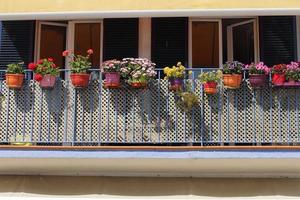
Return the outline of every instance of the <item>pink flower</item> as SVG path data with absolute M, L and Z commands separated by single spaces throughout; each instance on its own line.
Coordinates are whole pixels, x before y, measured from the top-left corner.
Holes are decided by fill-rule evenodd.
M 29 69 L 34 71 L 36 68 L 36 64 L 34 63 L 30 63 L 28 66 Z
M 67 50 L 66 50 L 61 54 L 65 57 L 68 56 L 70 52 Z
M 92 49 L 88 49 L 87 52 L 90 56 L 91 55 L 94 53 Z
M 52 66 L 52 68 L 56 68 L 57 67 L 56 64 L 53 63 Z
M 43 79 L 43 76 L 40 74 L 35 74 L 34 79 L 39 82 Z
M 38 64 L 42 64 L 44 61 L 45 60 L 41 59 L 38 61 Z
M 49 62 L 54 62 L 54 59 L 50 57 L 48 59 Z

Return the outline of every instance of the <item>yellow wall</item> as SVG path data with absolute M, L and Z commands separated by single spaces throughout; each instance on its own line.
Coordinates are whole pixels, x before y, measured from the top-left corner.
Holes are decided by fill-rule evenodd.
M 79 11 L 103 11 L 126 10 L 161 10 L 166 9 L 170 10 L 175 9 L 213 9 L 224 8 L 228 9 L 235 8 L 300 8 L 300 0 L 253 0 L 249 1 L 243 0 L 0 0 L 0 13 L 39 12 L 56 12 Z

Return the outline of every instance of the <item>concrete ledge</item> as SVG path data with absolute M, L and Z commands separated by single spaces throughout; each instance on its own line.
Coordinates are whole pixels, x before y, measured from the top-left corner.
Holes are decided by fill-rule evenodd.
M 46 150 L 0 150 L 0 174 L 7 175 L 45 175 L 98 176 L 151 176 L 155 177 L 159 176 L 168 177 L 262 177 L 273 177 L 281 177 L 300 178 L 300 151 L 202 151 L 120 151 L 64 151 L 58 150 L 54 151 Z

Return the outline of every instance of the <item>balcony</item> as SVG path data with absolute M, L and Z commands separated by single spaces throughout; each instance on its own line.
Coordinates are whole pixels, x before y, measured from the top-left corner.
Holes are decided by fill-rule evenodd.
M 230 90 L 220 87 L 217 95 L 205 95 L 201 85 L 195 77 L 201 71 L 212 70 L 210 69 L 193 69 L 193 88 L 199 97 L 199 105 L 190 112 L 185 113 L 175 107 L 175 96 L 168 88 L 168 82 L 160 77 L 149 85 L 148 89 L 138 90 L 125 87 L 115 90 L 103 88 L 102 73 L 98 70 L 92 70 L 91 79 L 88 89 L 75 89 L 68 79 L 57 81 L 55 88 L 51 90 L 42 90 L 36 82 L 30 80 L 32 76 L 31 72 L 26 73 L 27 80 L 21 90 L 8 90 L 3 79 L 0 83 L 1 102 L 0 115 L 0 145 L 8 145 L 17 143 L 21 145 L 30 144 L 34 146 L 127 146 L 151 146 L 155 145 L 168 146 L 272 146 L 294 146 L 299 144 L 299 88 L 278 88 L 268 87 L 254 90 L 250 87 L 245 71 L 242 87 L 237 90 Z M 67 74 L 67 70 L 61 72 Z

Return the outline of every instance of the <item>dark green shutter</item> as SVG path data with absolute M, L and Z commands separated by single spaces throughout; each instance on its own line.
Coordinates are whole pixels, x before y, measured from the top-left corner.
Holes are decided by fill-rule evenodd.
M 138 42 L 139 38 L 138 29 L 139 20 L 135 18 L 128 19 L 104 19 L 104 36 L 103 54 L 104 60 L 115 59 L 120 59 L 128 57 L 138 57 Z
M 292 61 L 296 61 L 297 55 L 297 44 L 296 17 L 292 16 L 278 16 L 274 17 L 259 17 L 260 31 L 260 50 L 261 60 L 265 62 L 267 65 L 271 66 L 275 64 L 288 63 Z
M 166 66 L 170 66 L 174 65 L 179 61 L 185 64 L 189 63 L 188 62 L 188 18 L 153 18 L 152 21 L 152 60 L 156 63 L 158 68 L 162 68 Z
M 7 64 L 19 62 L 23 62 L 26 64 L 23 66 L 27 66 L 27 64 L 33 60 L 34 44 L 35 21 L 2 21 L 0 25 L 1 25 L 0 32 L 1 30 L 0 39 L 0 68 L 5 69 Z

